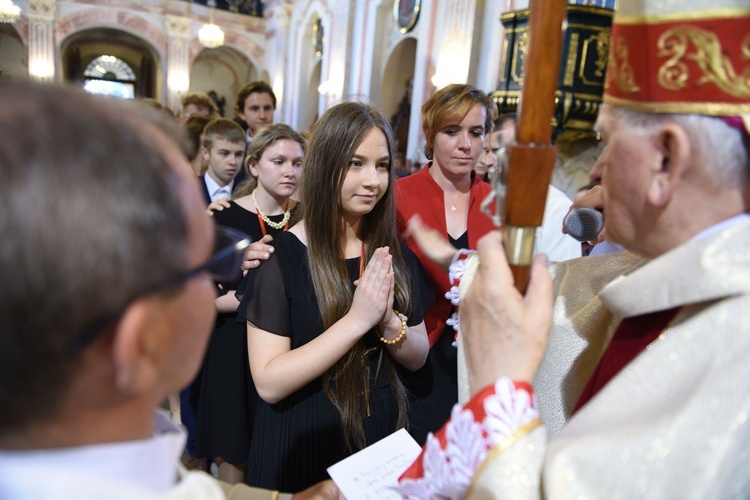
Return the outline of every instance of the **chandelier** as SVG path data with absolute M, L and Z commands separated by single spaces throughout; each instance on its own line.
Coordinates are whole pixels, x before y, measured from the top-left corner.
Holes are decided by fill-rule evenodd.
M 198 37 L 199 41 L 204 47 L 211 48 L 216 48 L 221 46 L 224 44 L 225 38 L 224 32 L 214 23 L 213 15 L 216 4 L 214 0 L 209 0 L 207 3 L 210 9 L 210 20 L 209 24 L 204 24 L 198 32 Z M 0 0 L 0 2 L 7 1 L 5 0 Z
M 198 33 L 199 42 L 204 46 L 208 48 L 214 48 L 222 46 L 224 43 L 225 38 L 224 33 L 217 25 L 212 23 L 208 24 L 204 24 Z
M 14 23 L 19 19 L 20 15 L 20 7 L 15 5 L 12 0 L 0 0 L 0 23 L 6 23 L 10 24 Z

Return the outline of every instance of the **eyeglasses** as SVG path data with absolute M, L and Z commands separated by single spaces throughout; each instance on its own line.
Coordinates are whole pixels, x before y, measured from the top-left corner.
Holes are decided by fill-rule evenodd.
M 229 227 L 217 226 L 215 238 L 214 252 L 207 262 L 193 269 L 183 272 L 171 279 L 169 284 L 165 288 L 178 284 L 202 272 L 208 272 L 214 281 L 221 282 L 231 281 L 239 275 L 244 251 L 251 243 L 251 237 L 244 233 Z
M 244 233 L 228 227 L 218 226 L 216 230 L 214 252 L 205 263 L 171 277 L 163 282 L 145 289 L 135 294 L 113 313 L 107 315 L 101 319 L 96 321 L 73 340 L 72 347 L 77 350 L 84 349 L 93 342 L 96 337 L 104 331 L 106 327 L 119 318 L 132 303 L 142 298 L 177 287 L 200 273 L 206 272 L 215 282 L 227 282 L 236 279 L 239 275 L 245 249 L 251 244 L 251 238 Z

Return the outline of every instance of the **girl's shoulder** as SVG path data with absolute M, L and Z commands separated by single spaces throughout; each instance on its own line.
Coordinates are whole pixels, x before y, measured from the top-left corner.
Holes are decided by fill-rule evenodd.
M 307 241 L 306 232 L 303 221 L 299 221 L 291 227 L 290 226 L 289 230 L 285 232 L 290 234 L 288 235 L 295 236 L 296 240 L 305 246 L 307 246 Z
M 287 259 L 296 260 L 307 256 L 307 248 L 306 241 L 302 239 L 304 235 L 293 229 L 297 226 L 293 226 L 292 228 L 279 234 L 271 243 L 275 250 L 274 255 L 277 255 L 282 261 Z
M 252 200 L 252 196 L 248 195 L 247 196 L 243 196 L 239 198 L 232 200 L 234 203 L 243 209 L 254 214 L 257 214 L 254 203 Z

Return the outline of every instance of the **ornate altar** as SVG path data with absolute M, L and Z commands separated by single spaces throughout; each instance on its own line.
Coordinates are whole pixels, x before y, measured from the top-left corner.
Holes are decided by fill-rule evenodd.
M 606 8 L 577 5 L 569 5 L 567 10 L 559 79 L 557 88 L 555 113 L 552 124 L 556 142 L 571 142 L 596 136 L 593 128 L 602 100 L 605 72 L 610 43 L 610 28 L 614 11 Z M 529 10 L 508 12 L 500 17 L 504 28 L 504 37 L 501 80 L 499 88 L 490 95 L 497 102 L 500 113 L 508 113 L 517 111 L 523 78 L 523 65 L 527 49 Z

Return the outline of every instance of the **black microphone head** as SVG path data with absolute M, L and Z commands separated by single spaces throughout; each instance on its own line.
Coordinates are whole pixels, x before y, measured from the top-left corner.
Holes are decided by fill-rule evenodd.
M 603 215 L 593 207 L 583 207 L 577 207 L 571 210 L 564 219 L 564 225 L 569 235 L 581 242 L 594 240 L 601 232 L 603 228 Z

